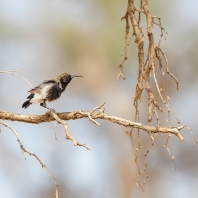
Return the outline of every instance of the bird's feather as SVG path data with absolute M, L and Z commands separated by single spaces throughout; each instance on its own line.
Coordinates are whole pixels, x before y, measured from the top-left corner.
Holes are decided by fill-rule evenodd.
M 30 94 L 27 98 L 27 99 L 31 100 L 34 96 L 34 94 Z

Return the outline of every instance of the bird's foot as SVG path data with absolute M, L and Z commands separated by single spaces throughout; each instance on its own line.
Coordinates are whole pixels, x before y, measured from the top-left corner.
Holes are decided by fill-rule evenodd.
M 50 108 L 47 107 L 46 104 L 41 103 L 40 106 L 41 106 L 49 110 L 50 112 L 51 114 L 51 112 L 56 113 L 56 111 L 54 109 Z
M 56 111 L 55 110 L 51 108 L 45 107 L 46 108 L 51 112 L 49 113 L 56 113 Z
M 47 108 L 51 111 L 50 112 L 55 113 L 57 112 L 53 109 L 51 108 Z

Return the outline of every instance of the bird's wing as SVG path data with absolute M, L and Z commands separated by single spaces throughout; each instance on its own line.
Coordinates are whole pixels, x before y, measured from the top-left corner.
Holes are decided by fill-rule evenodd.
M 32 94 L 39 93 L 41 91 L 41 87 L 37 86 L 38 87 L 35 87 L 32 89 L 27 92 L 30 92 Z
M 40 93 L 41 90 L 46 83 L 47 85 L 48 80 L 46 80 L 44 81 L 40 84 L 27 92 L 30 92 L 32 94 L 36 93 Z
M 40 92 L 41 88 L 38 86 L 28 91 L 29 92 L 32 94 Z

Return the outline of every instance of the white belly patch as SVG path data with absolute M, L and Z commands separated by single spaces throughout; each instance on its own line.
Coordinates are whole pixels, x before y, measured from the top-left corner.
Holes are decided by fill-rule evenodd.
M 47 93 L 50 88 L 52 85 L 53 84 L 49 84 L 47 85 L 42 88 L 42 90 L 38 90 L 40 91 L 34 93 L 34 97 L 30 100 L 30 103 L 35 104 L 39 103 L 43 103 L 44 99 L 46 99 Z

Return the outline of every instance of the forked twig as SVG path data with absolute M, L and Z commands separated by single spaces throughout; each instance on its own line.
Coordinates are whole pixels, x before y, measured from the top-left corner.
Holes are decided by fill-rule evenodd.
M 97 110 L 100 110 L 100 112 L 104 112 L 104 109 L 101 108 L 105 105 L 105 101 L 104 103 L 96 107 L 92 110 L 89 112 L 84 112 L 80 111 L 80 113 L 84 115 L 88 115 L 89 119 L 91 122 L 100 126 L 101 126 L 101 124 L 97 122 L 97 121 L 92 118 L 92 114 Z
M 55 120 L 60 124 L 62 125 L 66 134 L 66 139 L 71 140 L 75 147 L 76 146 L 81 146 L 87 149 L 87 150 L 91 150 L 90 148 L 85 145 L 87 144 L 82 144 L 74 139 L 71 135 L 69 131 L 66 123 L 58 117 L 58 116 L 55 112 L 51 111 L 50 113 Z

